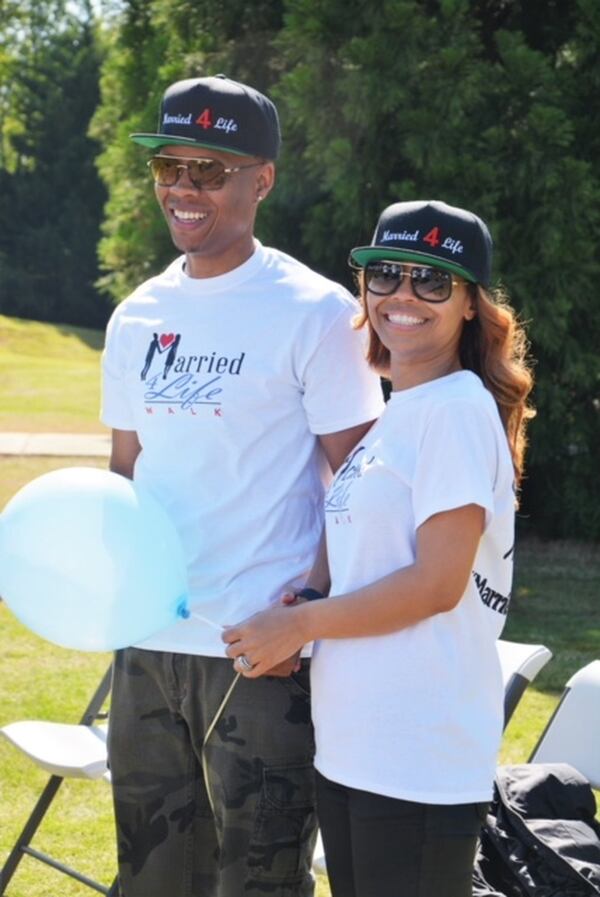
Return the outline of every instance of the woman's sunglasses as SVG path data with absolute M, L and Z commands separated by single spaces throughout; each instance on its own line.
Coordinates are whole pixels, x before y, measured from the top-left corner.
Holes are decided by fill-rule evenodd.
M 453 287 L 459 285 L 461 281 L 454 280 L 450 272 L 435 267 L 415 265 L 410 267 L 390 261 L 374 261 L 368 263 L 364 269 L 365 285 L 370 292 L 377 295 L 391 295 L 399 289 L 403 277 L 409 277 L 413 295 L 422 300 L 433 303 L 439 303 L 447 301 L 451 295 Z
M 195 188 L 210 191 L 221 190 L 232 174 L 247 168 L 257 167 L 264 164 L 264 162 L 252 163 L 248 165 L 228 168 L 219 160 L 207 158 L 186 158 L 175 156 L 160 155 L 151 158 L 147 164 L 152 173 L 155 184 L 164 187 L 174 186 L 178 181 L 183 170 L 186 170 L 190 181 Z

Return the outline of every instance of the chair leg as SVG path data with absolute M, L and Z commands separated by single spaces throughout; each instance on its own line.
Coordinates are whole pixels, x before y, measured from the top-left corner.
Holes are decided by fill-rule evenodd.
M 0 897 L 4 894 L 24 854 L 28 854 L 68 874 L 109 897 L 119 897 L 118 881 L 116 877 L 110 888 L 101 885 L 85 877 L 29 846 L 58 790 L 64 779 L 59 776 L 51 776 L 42 792 L 19 837 L 0 872 Z M 98 718 L 99 712 L 110 691 L 112 664 L 106 671 L 80 721 L 84 725 L 90 725 Z
M 64 780 L 60 777 L 52 776 L 45 787 L 19 837 L 0 872 L 0 895 L 5 894 L 6 889 L 14 873 L 24 854 L 24 848 L 28 847 L 35 833 L 39 827 L 58 789 Z
M 27 854 L 36 859 L 51 866 L 109 897 L 120 897 L 119 890 L 118 877 L 116 877 L 110 887 L 105 887 L 56 861 L 52 858 L 32 848 L 30 844 L 58 790 L 64 779 L 53 775 L 48 781 L 20 835 L 0 872 L 0 897 L 5 894 L 8 886 L 23 856 Z

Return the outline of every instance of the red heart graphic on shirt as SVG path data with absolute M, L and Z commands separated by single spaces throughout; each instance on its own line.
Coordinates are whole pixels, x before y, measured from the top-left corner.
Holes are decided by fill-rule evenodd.
M 169 333 L 167 334 L 161 334 L 159 341 L 162 348 L 165 349 L 173 343 L 175 339 L 175 333 Z

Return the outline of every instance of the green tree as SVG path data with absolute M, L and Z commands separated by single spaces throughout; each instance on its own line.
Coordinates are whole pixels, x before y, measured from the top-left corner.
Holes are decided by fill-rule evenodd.
M 598 276 L 598 128 L 597 95 L 599 71 L 597 59 L 600 13 L 590 0 L 558 6 L 550 3 L 547 16 L 534 16 L 526 3 L 470 3 L 465 0 L 443 0 L 439 3 L 386 0 L 376 14 L 366 4 L 336 0 L 290 0 L 279 44 L 288 65 L 276 91 L 283 107 L 286 153 L 277 201 L 299 227 L 279 231 L 295 250 L 341 280 L 348 247 L 369 241 L 380 208 L 397 199 L 438 198 L 472 208 L 489 221 L 496 239 L 496 274 L 529 324 L 537 371 L 535 399 L 539 414 L 532 426 L 528 479 L 525 485 L 522 518 L 543 533 L 597 538 L 600 534 L 600 485 L 595 471 L 600 441 L 600 311 L 590 308 L 589 293 Z
M 0 196 L 0 220 L 7 222 L 0 237 L 0 311 L 19 316 L 100 327 L 105 321 L 109 304 L 99 296 L 94 284 L 98 274 L 96 251 L 105 193 L 94 166 L 96 146 L 87 136 L 89 121 L 98 100 L 99 58 L 92 23 L 67 12 L 62 2 L 16 4 L 0 27 L 2 60 L 0 98 L 1 168 L 6 188 Z
M 231 77 L 249 81 L 266 91 L 274 77 L 271 67 L 271 42 L 281 25 L 281 3 L 267 0 L 250 5 L 239 0 L 225 4 L 211 0 L 196 2 L 187 0 L 124 0 L 118 24 L 107 36 L 101 82 L 102 99 L 93 121 L 92 132 L 104 147 L 97 164 L 110 194 L 99 251 L 105 273 L 99 283 L 118 301 L 139 283 L 167 264 L 175 252 L 156 205 L 146 166 L 148 155 L 128 139 L 131 132 L 152 130 L 156 125 L 161 95 L 168 84 L 178 79 L 224 72 Z
M 600 84 L 600 9 L 594 0 L 532 0 L 385 0 L 376 6 L 357 0 L 268 0 L 252 5 L 184 0 L 126 0 L 117 27 L 109 34 L 102 79 L 102 98 L 93 129 L 103 146 L 100 166 L 110 196 L 101 251 L 106 284 L 114 298 L 122 298 L 132 287 L 164 265 L 174 252 L 149 188 L 143 152 L 128 140 L 129 133 L 153 127 L 161 92 L 175 78 L 222 72 L 257 85 L 278 100 L 284 139 L 277 188 L 261 210 L 259 235 L 351 286 L 346 260 L 349 247 L 369 241 L 380 209 L 397 199 L 438 198 L 473 209 L 489 222 L 496 240 L 496 278 L 505 285 L 529 327 L 537 368 L 535 399 L 539 414 L 533 425 L 521 519 L 543 533 L 600 537 L 600 487 L 596 472 L 600 434 L 600 311 L 590 299 L 600 263 L 597 252 L 600 137 L 598 95 Z
M 527 314 L 533 318 L 532 332 L 537 359 L 537 402 L 539 409 L 532 442 L 528 494 L 533 524 L 544 533 L 596 539 L 600 538 L 600 480 L 597 475 L 600 445 L 600 308 L 593 295 L 600 272 L 598 245 L 600 238 L 600 111 L 597 100 L 600 89 L 600 61 L 597 50 L 600 35 L 600 7 L 592 0 L 578 0 L 573 29 L 554 55 L 557 94 L 554 105 L 561 114 L 538 119 L 540 129 L 536 179 L 522 198 L 529 201 L 529 210 L 522 204 L 516 217 L 521 234 L 526 238 L 527 217 L 536 236 L 534 251 L 518 273 L 519 286 L 526 290 Z M 528 189 L 524 182 L 514 187 Z

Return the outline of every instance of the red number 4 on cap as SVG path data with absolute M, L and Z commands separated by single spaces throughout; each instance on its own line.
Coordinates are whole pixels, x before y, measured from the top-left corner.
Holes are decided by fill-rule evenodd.
M 423 241 L 430 244 L 432 248 L 440 244 L 439 227 L 436 226 L 429 231 L 428 234 L 423 237 Z
M 196 124 L 201 125 L 205 130 L 212 127 L 213 122 L 212 121 L 211 111 L 209 108 L 205 108 L 201 114 L 196 120 Z

